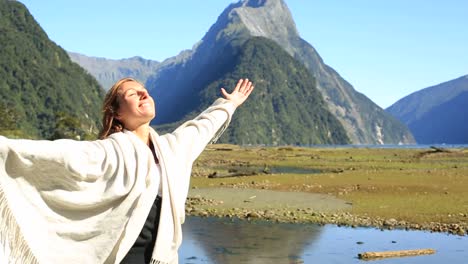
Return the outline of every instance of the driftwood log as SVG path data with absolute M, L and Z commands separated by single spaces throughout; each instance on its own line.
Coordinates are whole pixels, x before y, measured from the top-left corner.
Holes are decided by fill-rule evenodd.
M 366 252 L 358 254 L 358 258 L 361 259 L 375 259 L 382 258 L 401 257 L 412 256 L 423 255 L 434 254 L 436 250 L 432 249 L 418 249 L 414 250 L 405 250 L 395 251 L 373 252 Z
M 453 152 L 449 149 L 443 148 L 434 146 L 430 146 L 431 149 L 433 149 L 433 152 L 446 152 L 448 153 Z

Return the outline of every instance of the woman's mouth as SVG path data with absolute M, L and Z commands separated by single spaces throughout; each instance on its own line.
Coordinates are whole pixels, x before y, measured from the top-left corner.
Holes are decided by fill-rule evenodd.
M 150 106 L 150 102 L 142 102 L 144 103 L 140 104 L 140 107 L 143 107 Z

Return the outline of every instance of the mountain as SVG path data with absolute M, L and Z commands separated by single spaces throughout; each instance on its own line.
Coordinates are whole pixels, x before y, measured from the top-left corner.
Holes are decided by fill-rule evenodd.
M 106 90 L 110 89 L 113 84 L 122 78 L 127 77 L 132 77 L 143 83 L 145 83 L 148 77 L 156 72 L 160 63 L 157 61 L 145 59 L 137 56 L 125 59 L 116 60 L 96 57 L 91 57 L 81 54 L 73 52 L 67 52 L 72 60 L 84 68 L 98 80 L 102 87 Z
M 468 75 L 423 89 L 413 93 L 401 99 L 385 110 L 406 124 L 410 129 L 418 143 L 423 144 L 448 143 L 451 144 L 468 144 L 468 138 Z
M 254 37 L 262 37 L 273 41 L 295 59 L 305 65 L 316 82 L 316 86 L 322 94 L 328 109 L 339 121 L 345 129 L 348 138 L 355 144 L 413 143 L 414 139 L 406 126 L 390 115 L 362 94 L 358 92 L 335 71 L 324 63 L 319 55 L 312 46 L 300 37 L 290 12 L 283 0 L 244 0 L 230 5 L 226 8 L 199 43 L 194 46 L 192 50 L 185 51 L 178 55 L 162 62 L 158 71 L 148 79 L 146 86 L 159 102 L 157 123 L 161 124 L 179 121 L 187 114 L 200 107 L 200 98 L 196 96 L 200 90 L 207 87 L 220 76 L 220 68 L 225 66 L 222 61 L 227 59 L 234 54 L 226 53 L 232 52 Z M 291 106 L 302 102 L 290 101 Z M 244 74 L 249 77 L 249 72 Z M 302 129 L 298 127 L 292 129 Z
M 64 50 L 49 39 L 47 35 L 34 19 L 24 5 L 16 1 L 1 1 L 0 2 L 0 125 L 0 134 L 13 137 L 49 138 L 76 137 L 84 138 L 96 135 L 100 126 L 100 109 L 104 93 L 95 79 L 77 64 L 71 61 Z
M 287 53 L 273 41 L 260 37 L 253 37 L 240 46 L 231 46 L 225 50 L 225 54 L 233 54 L 230 58 L 224 57 L 222 65 L 216 65 L 217 71 L 213 72 L 213 81 L 187 100 L 192 101 L 196 97 L 200 103 L 193 112 L 188 114 L 189 117 L 194 116 L 214 101 L 219 95 L 220 86 L 234 87 L 238 79 L 247 75 L 255 81 L 255 91 L 241 108 L 237 109 L 230 127 L 221 138 L 219 142 L 233 142 L 239 144 L 271 144 L 276 145 L 291 144 L 300 145 L 323 144 L 344 144 L 349 143 L 346 132 L 340 123 L 329 111 L 321 94 L 316 88 L 316 81 L 305 67 Z M 180 104 L 188 104 L 188 102 L 180 102 Z

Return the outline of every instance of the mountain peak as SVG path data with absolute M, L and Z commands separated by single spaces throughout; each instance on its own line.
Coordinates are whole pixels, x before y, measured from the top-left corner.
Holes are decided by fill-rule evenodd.
M 256 8 L 261 7 L 266 5 L 270 5 L 274 2 L 278 2 L 278 0 L 274 1 L 262 0 L 245 0 L 241 2 L 242 7 L 243 6 L 246 6 Z
M 291 13 L 284 0 L 241 0 L 230 4 L 221 14 L 202 39 L 184 56 L 179 55 L 173 59 L 169 59 L 162 63 L 160 71 L 147 81 L 147 87 L 163 87 L 168 81 L 170 89 L 155 89 L 155 96 L 160 99 L 160 108 L 168 107 L 167 112 L 174 116 L 176 109 L 168 109 L 176 106 L 172 103 L 179 94 L 187 94 L 186 89 L 194 92 L 204 90 L 209 82 L 205 68 L 212 72 L 214 67 L 229 67 L 226 63 L 235 56 L 238 49 L 250 39 L 257 37 L 269 39 L 276 43 L 290 55 L 305 65 L 309 70 L 315 81 L 315 86 L 321 91 L 329 109 L 338 119 L 346 129 L 348 136 L 353 143 L 362 143 L 371 144 L 380 142 L 389 143 L 407 143 L 414 142 L 407 128 L 376 105 L 370 99 L 359 93 L 334 70 L 323 62 L 322 58 L 312 46 L 300 37 Z M 160 115 L 159 122 L 164 123 L 178 121 L 170 119 L 163 120 Z M 174 79 L 181 79 L 180 83 L 174 84 Z M 199 88 L 194 88 L 195 80 Z
M 289 9 L 283 0 L 243 0 L 239 6 L 234 6 L 233 10 L 231 10 L 231 13 L 236 14 L 249 31 L 252 36 L 257 36 L 266 37 L 274 40 L 287 39 L 299 36 L 294 20 Z

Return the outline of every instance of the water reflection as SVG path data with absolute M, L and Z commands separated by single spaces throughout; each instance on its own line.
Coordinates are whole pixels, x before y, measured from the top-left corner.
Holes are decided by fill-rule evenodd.
M 212 218 L 207 218 L 189 217 L 184 225 L 184 239 L 185 247 L 181 250 L 185 250 L 180 257 L 180 263 L 254 263 L 258 264 L 285 263 L 303 263 L 301 257 L 305 248 L 311 245 L 320 235 L 321 230 L 320 227 L 313 225 L 301 225 L 300 232 L 298 232 L 298 225 L 286 224 L 273 224 L 266 222 L 256 222 L 248 223 L 245 221 L 224 219 L 223 221 Z
M 385 231 L 369 228 L 344 228 L 331 225 L 322 226 L 301 224 L 253 223 L 238 220 L 233 222 L 229 219 L 189 217 L 183 226 L 184 238 L 183 243 L 179 251 L 179 263 L 187 264 L 214 263 L 218 264 L 243 263 L 327 263 L 352 263 L 407 264 L 468 263 L 468 236 L 463 237 L 438 233 L 399 230 Z M 369 251 L 381 251 L 414 249 L 431 248 L 437 250 L 434 255 L 386 259 L 368 262 L 357 259 L 357 254 Z

